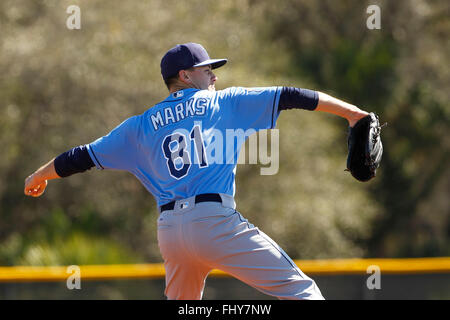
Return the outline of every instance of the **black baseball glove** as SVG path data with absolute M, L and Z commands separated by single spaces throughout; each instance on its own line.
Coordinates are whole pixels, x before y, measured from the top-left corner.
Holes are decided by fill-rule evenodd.
M 381 129 L 378 116 L 373 113 L 371 113 L 358 121 L 353 127 L 349 127 L 348 140 L 348 148 L 347 167 L 346 171 L 350 171 L 353 177 L 362 182 L 368 181 L 376 176 L 376 170 L 379 166 L 382 158 L 383 148 L 380 135 Z

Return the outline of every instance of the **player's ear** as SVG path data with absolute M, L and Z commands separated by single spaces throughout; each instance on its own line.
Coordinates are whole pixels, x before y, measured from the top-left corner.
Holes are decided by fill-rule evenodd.
M 180 70 L 179 73 L 179 79 L 184 82 L 187 83 L 191 83 L 189 76 L 185 70 Z

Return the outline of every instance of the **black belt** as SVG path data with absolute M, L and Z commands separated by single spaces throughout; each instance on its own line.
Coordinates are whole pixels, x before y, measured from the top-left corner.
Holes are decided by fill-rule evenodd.
M 195 195 L 195 203 L 206 202 L 222 202 L 222 199 L 220 195 L 216 193 L 209 193 L 205 194 Z M 160 212 L 162 212 L 168 210 L 174 210 L 176 200 L 168 203 L 161 206 L 160 208 Z

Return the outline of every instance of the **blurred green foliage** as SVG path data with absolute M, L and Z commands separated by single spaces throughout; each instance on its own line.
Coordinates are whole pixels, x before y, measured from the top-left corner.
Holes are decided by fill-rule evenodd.
M 260 165 L 238 165 L 236 196 L 239 211 L 282 246 L 294 258 L 450 256 L 449 153 L 449 37 L 450 29 L 448 1 L 403 0 L 397 1 L 309 1 L 305 0 L 257 1 L 245 0 L 199 1 L 154 0 L 150 1 L 19 1 L 5 0 L 0 3 L 0 140 L 2 147 L 0 163 L 0 265 L 36 265 L 122 263 L 161 261 L 156 239 L 156 210 L 154 200 L 133 176 L 124 172 L 100 172 L 96 170 L 51 182 L 45 194 L 37 199 L 25 197 L 22 191 L 25 177 L 53 157 L 75 146 L 88 143 L 105 134 L 129 116 L 141 113 L 168 95 L 159 72 L 161 56 L 176 43 L 201 42 L 213 57 L 228 57 L 229 63 L 218 71 L 218 90 L 230 86 L 262 86 L 281 85 L 303 87 L 322 91 L 379 114 L 382 122 L 389 122 L 382 135 L 385 151 L 377 178 L 362 185 L 345 172 L 347 127 L 346 120 L 317 112 L 288 111 L 281 113 L 277 126 L 280 130 L 280 170 L 275 176 L 260 176 Z M 377 3 L 381 9 L 381 30 L 366 29 L 366 7 Z M 66 29 L 66 7 L 74 4 L 81 8 L 81 30 Z

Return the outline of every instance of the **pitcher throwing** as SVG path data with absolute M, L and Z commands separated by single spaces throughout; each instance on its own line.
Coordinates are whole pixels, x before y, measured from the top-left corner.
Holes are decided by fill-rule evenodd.
M 227 59 L 212 59 L 201 45 L 194 43 L 186 43 L 170 49 L 161 60 L 161 74 L 169 90 L 169 96 L 141 114 L 127 119 L 106 135 L 88 144 L 79 146 L 61 154 L 36 171 L 25 180 L 25 195 L 37 197 L 43 194 L 49 180 L 67 176 L 85 171 L 91 168 L 125 170 L 135 175 L 156 200 L 158 209 L 158 243 L 164 262 L 166 277 L 165 295 L 170 299 L 202 299 L 206 277 L 212 269 L 219 269 L 264 293 L 282 299 L 323 299 L 321 292 L 314 281 L 303 273 L 283 250 L 269 237 L 253 225 L 238 212 L 234 201 L 236 164 L 242 143 L 231 149 L 216 143 L 219 134 L 226 137 L 226 130 L 270 129 L 275 127 L 280 111 L 291 109 L 317 110 L 335 114 L 347 119 L 350 127 L 369 114 L 352 105 L 320 92 L 299 88 L 278 86 L 254 88 L 233 87 L 215 91 L 216 77 L 212 70 L 226 65 Z M 214 145 L 214 159 L 211 149 Z

